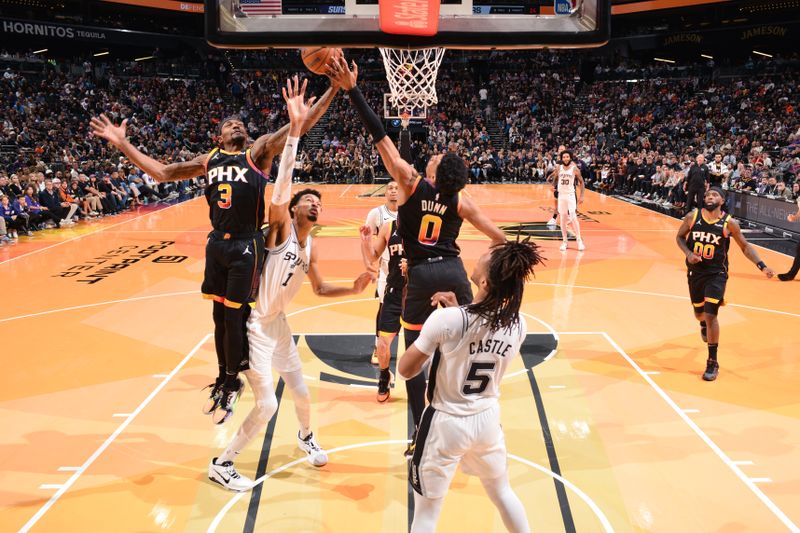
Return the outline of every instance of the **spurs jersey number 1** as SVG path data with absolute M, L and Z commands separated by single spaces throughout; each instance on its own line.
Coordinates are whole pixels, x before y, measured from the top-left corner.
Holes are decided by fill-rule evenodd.
M 205 164 L 207 180 L 205 194 L 209 207 L 212 226 L 215 230 L 230 233 L 253 233 L 259 230 L 264 220 L 265 211 L 264 200 L 264 192 L 267 179 L 257 168 L 251 159 L 250 150 L 232 153 L 215 148 L 210 154 Z
M 713 274 L 727 274 L 728 268 L 728 253 L 730 242 L 730 235 L 727 228 L 730 217 L 727 213 L 717 220 L 707 221 L 703 215 L 702 209 L 695 210 L 694 221 L 687 236 L 687 244 L 691 252 L 701 257 L 701 262 L 694 264 L 687 263 L 690 275 Z
M 260 317 L 271 317 L 285 311 L 286 307 L 302 286 L 310 265 L 312 236 L 308 235 L 305 246 L 301 246 L 296 234 L 294 227 L 291 223 L 291 232 L 287 240 L 269 251 L 261 280 L 255 314 Z
M 561 165 L 558 166 L 558 187 L 557 187 L 559 195 L 575 194 L 575 173 L 577 168 L 573 163 L 568 167 Z
M 479 413 L 495 404 L 499 396 L 499 385 L 510 361 L 515 358 L 526 335 L 525 319 L 520 316 L 518 324 L 508 329 L 491 331 L 484 319 L 477 315 L 470 313 L 463 306 L 436 310 L 427 320 L 416 343 L 421 350 L 427 353 L 432 352 L 438 346 L 441 350 L 434 354 L 430 369 L 430 375 L 427 392 L 429 402 L 434 409 L 457 416 L 465 416 Z

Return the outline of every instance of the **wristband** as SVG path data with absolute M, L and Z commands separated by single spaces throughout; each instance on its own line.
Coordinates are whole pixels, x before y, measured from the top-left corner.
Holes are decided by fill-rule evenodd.
M 760 271 L 762 271 L 768 266 L 763 262 L 765 261 L 760 261 L 757 263 L 757 267 L 758 267 Z

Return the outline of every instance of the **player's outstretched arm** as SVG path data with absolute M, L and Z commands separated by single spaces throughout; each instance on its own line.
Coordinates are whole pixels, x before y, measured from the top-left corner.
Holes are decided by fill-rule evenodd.
M 495 225 L 488 216 L 484 214 L 480 208 L 470 199 L 463 194 L 459 201 L 458 212 L 461 217 L 471 223 L 478 230 L 491 239 L 493 245 L 502 244 L 506 242 L 506 237 L 502 230 Z
M 341 286 L 336 285 L 325 282 L 320 273 L 318 267 L 318 253 L 316 248 L 312 248 L 311 258 L 309 264 L 308 276 L 315 294 L 326 297 L 333 297 L 353 295 L 361 293 L 369 285 L 373 278 L 373 274 L 369 272 L 365 272 L 359 275 L 354 281 L 351 287 Z
M 105 140 L 119 149 L 133 164 L 158 182 L 175 181 L 192 178 L 203 175 L 205 171 L 204 163 L 207 155 L 200 155 L 190 161 L 166 165 L 144 154 L 133 145 L 127 137 L 127 118 L 118 126 L 113 124 L 104 113 L 98 117 L 91 117 L 90 124 L 92 134 Z
M 291 220 L 289 210 L 289 203 L 291 199 L 291 188 L 293 171 L 303 124 L 310 110 L 314 97 L 305 102 L 306 79 L 300 86 L 298 77 L 294 75 L 293 79 L 288 79 L 286 86 L 282 90 L 282 94 L 285 101 L 290 119 L 289 130 L 282 153 L 279 170 L 269 204 L 269 232 L 267 246 L 271 247 L 288 239 Z
M 399 204 L 403 204 L 411 194 L 416 177 L 413 167 L 403 159 L 397 148 L 385 132 L 382 122 L 375 112 L 371 109 L 357 86 L 358 66 L 352 61 L 352 70 L 343 57 L 338 57 L 331 65 L 331 77 L 347 91 L 352 103 L 359 115 L 367 130 L 373 138 L 374 143 L 388 172 L 400 187 L 400 195 Z
M 256 163 L 263 172 L 267 173 L 271 170 L 265 166 L 270 166 L 273 158 L 283 147 L 287 137 L 290 135 L 291 121 L 275 132 L 258 137 L 251 148 L 251 155 Z M 331 86 L 323 95 L 310 109 L 302 124 L 299 136 L 308 132 L 320 119 L 328 109 L 339 89 L 338 85 L 332 80 Z M 310 98 L 309 104 L 314 101 Z
M 702 259 L 701 257 L 690 250 L 686 241 L 688 235 L 692 224 L 697 214 L 696 210 L 693 210 L 686 215 L 683 219 L 676 236 L 676 242 L 679 248 L 681 249 L 685 256 L 687 261 L 691 264 L 699 263 Z
M 776 273 L 763 262 L 754 246 L 748 242 L 742 233 L 737 221 L 731 218 L 729 219 L 727 224 L 728 230 L 731 236 L 736 242 L 746 257 L 758 267 L 765 274 L 767 278 L 772 278 Z
M 372 235 L 372 229 L 367 225 L 361 226 L 360 229 L 362 258 L 367 269 L 373 269 L 374 265 L 380 258 L 386 248 L 388 241 L 391 222 L 383 224 L 380 229 L 377 235 Z

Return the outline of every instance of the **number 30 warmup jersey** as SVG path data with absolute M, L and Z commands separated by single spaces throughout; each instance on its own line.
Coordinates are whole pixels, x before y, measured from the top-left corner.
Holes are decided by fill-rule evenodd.
M 563 165 L 558 165 L 558 184 L 557 188 L 559 195 L 575 195 L 575 174 L 577 167 L 572 163 L 568 168 Z
M 257 303 L 253 315 L 259 319 L 268 321 L 284 311 L 286 307 L 302 286 L 310 265 L 312 236 L 308 235 L 305 246 L 301 246 L 297 237 L 293 223 L 291 225 L 291 233 L 285 242 L 268 251 L 267 257 L 258 293 Z
M 460 194 L 449 196 L 441 195 L 438 189 L 426 180 L 420 177 L 416 180 L 412 193 L 405 203 L 398 210 L 398 229 L 403 242 L 403 248 L 410 265 L 428 258 L 443 257 L 457 257 L 461 252 L 456 242 L 463 220 L 458 212 Z
M 696 209 L 694 216 L 694 221 L 687 236 L 687 245 L 689 250 L 702 258 L 701 262 L 694 264 L 686 263 L 690 275 L 719 274 L 727 275 L 728 267 L 728 253 L 730 242 L 730 235 L 727 228 L 730 215 L 726 213 L 719 219 L 712 221 L 706 221 L 701 209 Z
M 230 233 L 253 233 L 259 230 L 264 220 L 265 213 L 264 194 L 267 177 L 256 167 L 251 158 L 249 150 L 234 153 L 215 148 L 209 155 L 205 163 L 207 182 L 205 194 L 209 207 L 212 226 L 215 230 Z
M 427 393 L 429 402 L 434 409 L 456 416 L 466 416 L 479 413 L 497 404 L 499 396 L 499 385 L 509 363 L 518 353 L 527 331 L 524 318 L 520 317 L 517 326 L 492 332 L 483 318 L 468 312 L 463 306 L 435 310 L 424 324 L 419 337 L 414 344 L 419 350 L 428 355 L 434 354 L 437 347 L 441 350 L 432 359 Z

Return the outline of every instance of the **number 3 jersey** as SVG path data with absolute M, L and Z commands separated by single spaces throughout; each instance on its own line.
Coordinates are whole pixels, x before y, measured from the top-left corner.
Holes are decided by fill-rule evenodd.
M 302 286 L 309 269 L 311 254 L 312 237 L 308 235 L 305 246 L 301 246 L 293 224 L 290 223 L 291 231 L 287 240 L 274 248 L 269 249 L 259 288 L 256 306 L 252 316 L 258 320 L 269 321 L 285 311 L 286 307 Z
M 264 221 L 265 214 L 264 195 L 267 178 L 255 165 L 251 158 L 249 149 L 241 152 L 227 152 L 217 148 L 210 152 L 205 164 L 207 183 L 205 194 L 210 210 L 209 216 L 214 230 L 235 234 L 254 233 L 258 231 Z
M 428 258 L 443 257 L 457 257 L 461 252 L 456 242 L 463 220 L 458 213 L 458 207 L 460 194 L 449 196 L 441 195 L 438 189 L 425 179 L 418 177 L 415 183 L 411 194 L 405 203 L 398 208 L 398 230 L 403 243 L 403 247 L 410 266 Z
M 690 227 L 686 240 L 689 250 L 701 257 L 701 261 L 695 264 L 686 263 L 690 276 L 697 276 L 719 274 L 727 276 L 728 268 L 728 253 L 730 242 L 730 235 L 728 231 L 728 223 L 731 217 L 725 212 L 721 218 L 711 221 L 706 221 L 701 209 L 696 209 L 694 216 L 694 221 Z
M 518 324 L 510 328 L 492 332 L 485 319 L 469 312 L 465 307 L 452 307 L 435 310 L 424 324 L 419 337 L 414 343 L 418 349 L 432 358 L 427 392 L 428 400 L 434 409 L 456 416 L 466 416 L 476 414 L 498 404 L 500 382 L 511 360 L 516 357 L 527 332 L 524 318 L 520 316 Z M 440 352 L 434 353 L 438 346 Z

